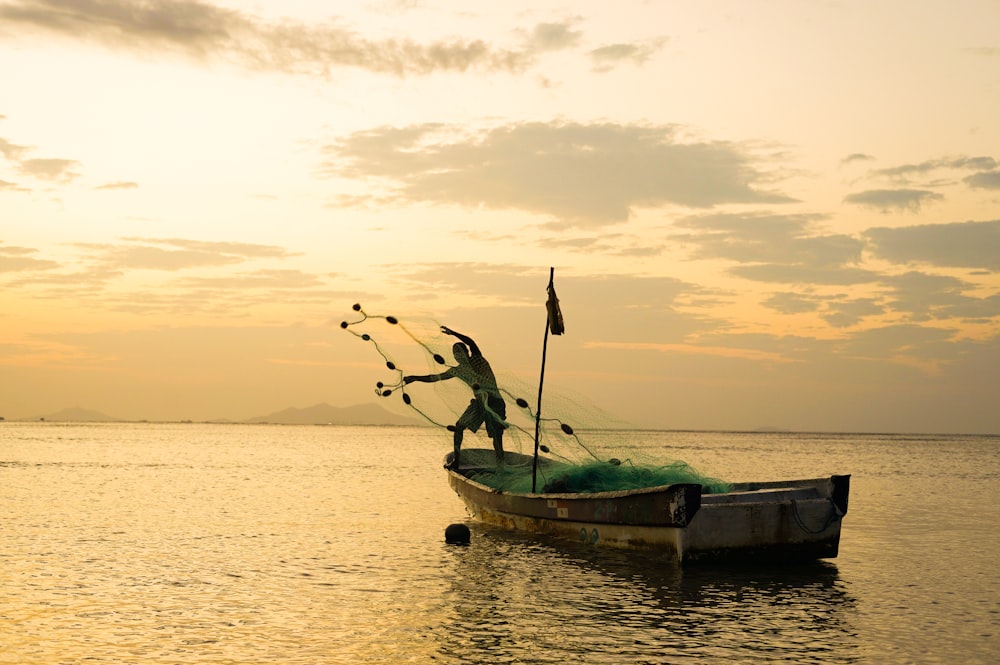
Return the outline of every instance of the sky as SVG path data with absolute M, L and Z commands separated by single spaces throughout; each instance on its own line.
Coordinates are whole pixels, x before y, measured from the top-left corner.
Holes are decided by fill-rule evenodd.
M 565 390 L 640 428 L 1000 433 L 1000 12 L 998 0 L 842 1 L 755 0 L 476 3 L 442 0 L 378 0 L 338 3 L 309 0 L 0 0 L 0 417 L 28 418 L 75 406 L 129 420 L 240 419 L 323 402 L 341 406 L 373 402 L 383 360 L 339 327 L 359 302 L 367 313 L 429 318 L 473 336 L 497 370 L 532 380 L 539 372 L 550 266 L 565 317 L 566 334 L 548 341 L 545 390 Z

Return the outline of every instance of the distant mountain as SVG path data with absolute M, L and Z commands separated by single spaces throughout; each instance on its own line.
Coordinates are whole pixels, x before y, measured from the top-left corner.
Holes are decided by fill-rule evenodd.
M 302 424 L 365 425 L 422 425 L 421 421 L 392 413 L 375 404 L 364 404 L 347 407 L 335 407 L 323 402 L 306 408 L 289 408 L 263 416 L 254 417 L 244 422 L 251 423 Z
M 80 408 L 67 408 L 56 412 L 37 417 L 31 420 L 40 420 L 56 422 L 112 422 L 120 420 L 98 411 Z

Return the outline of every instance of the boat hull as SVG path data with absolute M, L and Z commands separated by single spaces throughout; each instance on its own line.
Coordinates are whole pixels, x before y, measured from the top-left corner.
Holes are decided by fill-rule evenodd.
M 448 470 L 449 483 L 475 519 L 504 528 L 582 542 L 598 547 L 652 550 L 683 564 L 715 560 L 808 560 L 838 556 L 842 517 L 847 511 L 850 476 L 842 475 L 798 481 L 736 484 L 731 492 L 720 494 L 703 494 L 701 484 L 679 484 L 619 492 L 555 494 L 528 494 L 499 491 L 471 480 L 476 467 Z M 463 450 L 463 458 L 482 459 L 493 451 Z M 526 457 L 515 453 L 506 453 L 507 464 L 524 464 Z

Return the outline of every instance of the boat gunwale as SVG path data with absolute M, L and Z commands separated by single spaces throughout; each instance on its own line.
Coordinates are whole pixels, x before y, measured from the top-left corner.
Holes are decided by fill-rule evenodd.
M 673 483 L 640 488 L 599 492 L 572 492 L 558 493 L 528 492 L 514 492 L 497 488 L 481 483 L 466 475 L 463 471 L 485 470 L 490 467 L 471 466 L 455 469 L 448 466 L 454 454 L 450 452 L 446 457 L 446 469 L 464 482 L 488 493 L 535 500 L 547 499 L 564 501 L 585 499 L 590 500 L 613 499 L 665 492 L 679 486 L 690 485 L 705 486 L 697 483 Z M 711 498 L 735 495 L 751 495 L 757 492 L 766 492 L 812 488 L 818 489 L 830 483 L 838 474 L 826 476 L 782 481 L 754 481 L 729 483 L 733 489 L 727 492 L 708 493 L 702 489 L 701 495 L 703 503 L 707 498 L 709 503 L 715 503 Z M 506 452 L 505 456 L 512 456 L 531 460 L 529 456 L 518 453 Z M 494 451 L 486 449 L 469 449 L 488 453 L 492 455 Z M 822 498 L 828 498 L 829 493 L 820 492 Z M 729 503 L 719 499 L 720 504 Z M 764 501 L 760 503 L 770 503 L 774 501 Z M 752 503 L 745 500 L 739 503 Z M 548 462 L 548 458 L 539 458 Z

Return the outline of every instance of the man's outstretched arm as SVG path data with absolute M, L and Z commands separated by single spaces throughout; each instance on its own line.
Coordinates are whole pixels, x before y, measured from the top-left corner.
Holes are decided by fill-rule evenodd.
M 404 384 L 408 384 L 414 382 L 436 382 L 452 378 L 454 376 L 450 370 L 438 374 L 420 375 L 408 375 L 403 377 Z

